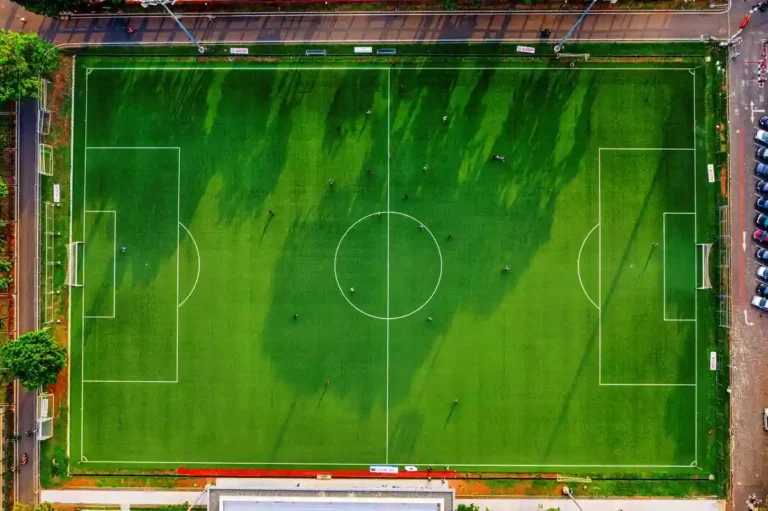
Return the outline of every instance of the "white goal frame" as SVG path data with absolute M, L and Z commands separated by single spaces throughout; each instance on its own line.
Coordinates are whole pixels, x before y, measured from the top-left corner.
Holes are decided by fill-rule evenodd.
M 53 149 L 49 144 L 39 143 L 38 172 L 43 175 L 48 176 L 53 176 L 54 169 L 53 156 Z
M 82 276 L 79 272 L 79 251 L 80 247 L 84 247 L 84 241 L 76 241 L 67 245 L 67 264 L 66 285 L 73 287 L 81 287 L 84 285 Z

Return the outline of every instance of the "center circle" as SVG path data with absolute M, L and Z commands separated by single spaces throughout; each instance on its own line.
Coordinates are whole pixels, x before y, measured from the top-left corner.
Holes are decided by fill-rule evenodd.
M 339 290 L 346 301 L 359 312 L 374 319 L 387 320 L 403 319 L 416 313 L 425 307 L 435 295 L 442 279 L 443 262 L 440 247 L 434 235 L 423 222 L 407 214 L 394 211 L 383 211 L 369 214 L 357 220 L 344 233 L 338 243 L 334 257 L 334 275 Z

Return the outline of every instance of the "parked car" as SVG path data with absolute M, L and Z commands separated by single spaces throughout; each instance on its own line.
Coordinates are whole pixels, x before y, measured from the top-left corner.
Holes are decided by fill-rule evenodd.
M 768 261 L 768 250 L 767 250 L 763 248 L 758 248 L 755 254 L 758 259 L 762 261 Z M 765 268 L 761 266 L 758 270 L 758 276 L 765 278 L 768 280 L 768 269 L 766 269 L 766 271 L 765 276 L 760 274 L 760 271 Z
M 768 231 L 760 229 L 756 229 L 753 233 L 753 238 L 754 240 L 759 242 L 764 243 L 768 242 Z
M 758 122 L 759 127 L 763 129 L 768 129 L 768 115 L 763 115 L 765 116 L 761 116 Z
M 763 412 L 763 427 L 765 431 L 768 431 L 768 408 L 765 408 Z
M 764 147 L 759 147 L 756 152 L 756 157 L 759 159 L 768 160 L 768 148 Z
M 764 193 L 768 193 L 768 181 L 760 180 L 759 180 L 756 186 L 756 190 L 759 192 Z
M 768 144 L 768 132 L 764 130 L 757 130 L 756 134 L 755 135 L 755 140 L 758 142 L 765 143 L 763 144 Z
M 755 221 L 758 226 L 762 228 L 768 228 L 768 216 L 764 214 L 760 213 L 756 216 Z
M 762 278 L 763 279 L 768 280 L 768 268 L 764 266 L 759 266 L 756 272 L 758 277 Z M 761 250 L 766 250 L 764 249 L 759 249 L 758 252 Z
M 756 208 L 768 211 L 768 200 L 762 197 L 758 197 L 755 202 L 755 204 Z
M 760 162 L 759 162 L 755 164 L 755 173 L 763 177 L 768 177 L 768 165 L 764 163 Z
M 752 305 L 761 309 L 764 311 L 768 311 L 768 298 L 757 296 L 753 296 L 751 303 Z
M 761 283 L 759 283 L 756 287 L 756 294 L 758 294 L 762 296 L 768 296 L 768 285 Z

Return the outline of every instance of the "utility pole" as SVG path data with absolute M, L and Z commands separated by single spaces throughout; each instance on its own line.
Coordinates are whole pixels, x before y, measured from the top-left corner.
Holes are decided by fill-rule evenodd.
M 182 23 L 179 17 L 174 14 L 169 7 L 169 4 L 174 5 L 176 0 L 143 0 L 140 5 L 145 8 L 156 5 L 162 5 L 168 13 L 194 45 L 196 46 L 200 54 L 205 54 L 205 49 L 187 29 Z

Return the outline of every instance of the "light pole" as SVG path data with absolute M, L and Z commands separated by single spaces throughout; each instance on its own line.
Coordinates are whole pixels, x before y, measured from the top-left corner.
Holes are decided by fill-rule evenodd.
M 170 9 L 168 5 L 174 5 L 176 0 L 143 0 L 140 5 L 145 8 L 156 5 L 160 5 L 165 8 L 165 9 L 171 17 L 177 24 L 197 48 L 200 54 L 205 54 L 205 49 L 185 27 L 180 20 Z
M 580 511 L 583 511 L 581 507 L 577 501 L 575 499 L 572 492 L 569 487 L 565 486 L 562 489 L 563 494 L 569 497 L 574 503 Z
M 590 4 L 563 38 L 559 42 L 554 48 L 555 53 L 559 53 L 561 52 L 566 41 L 570 37 L 574 30 L 578 27 L 589 12 L 595 4 L 597 0 L 592 0 Z

